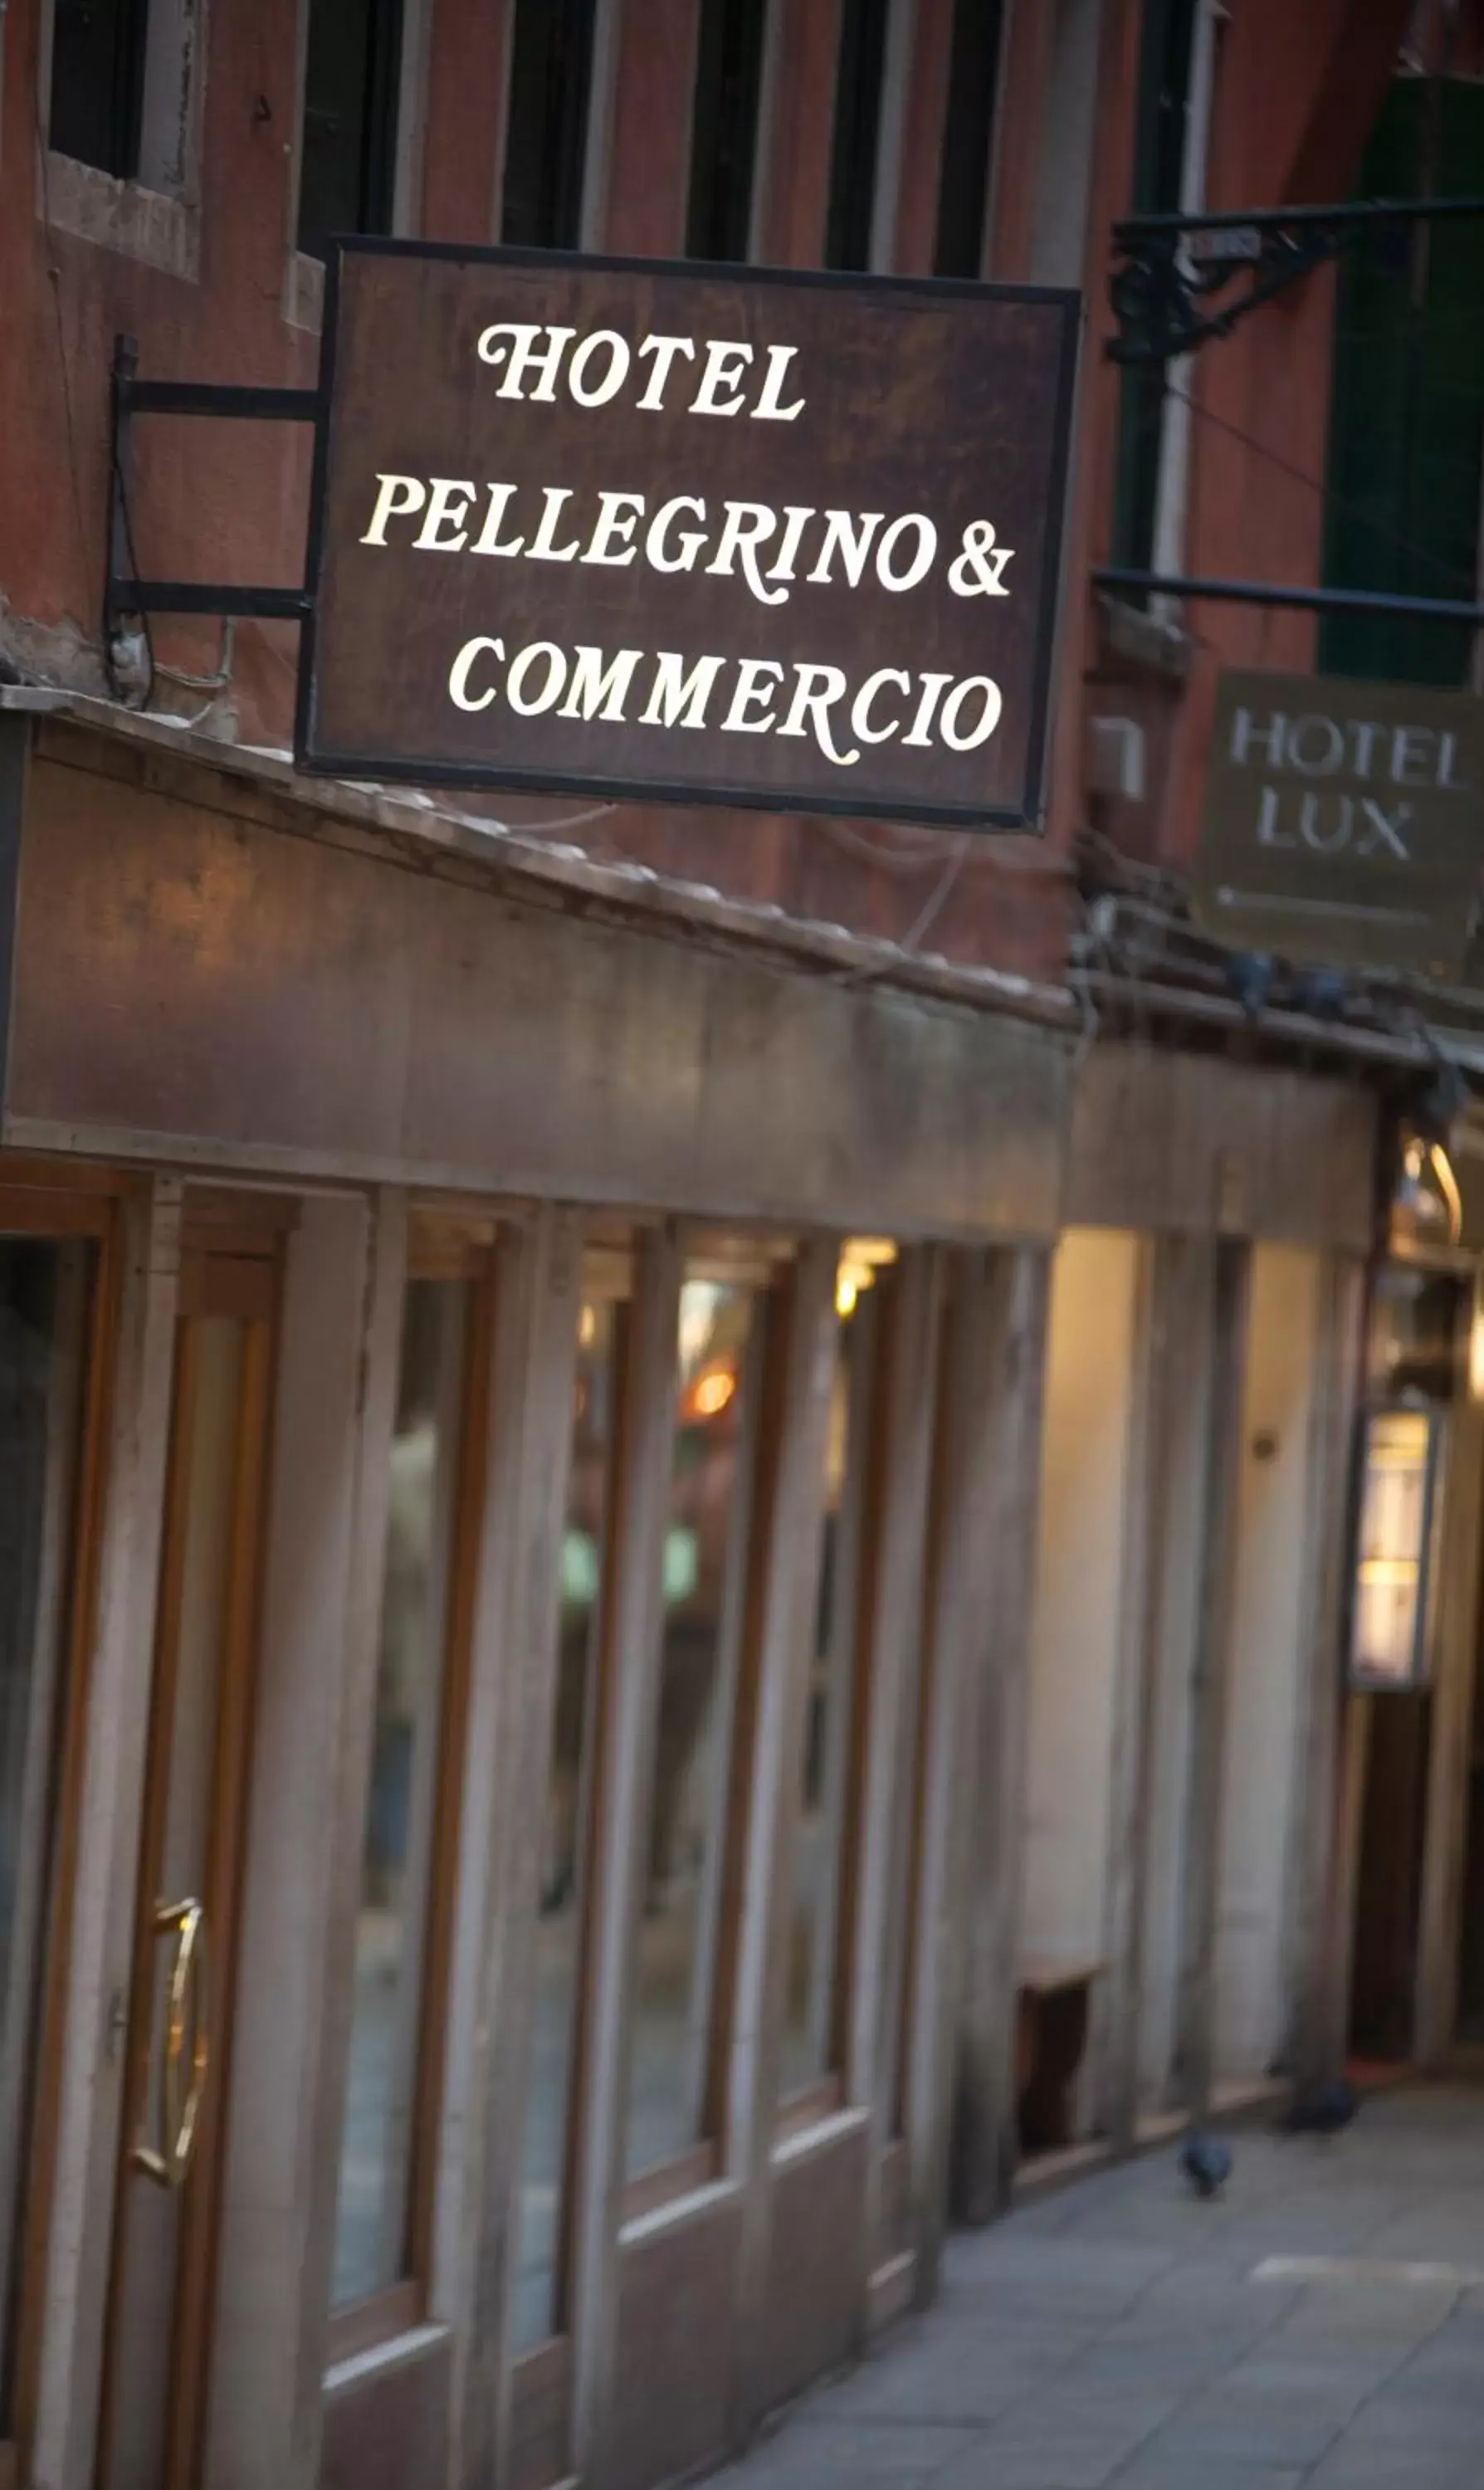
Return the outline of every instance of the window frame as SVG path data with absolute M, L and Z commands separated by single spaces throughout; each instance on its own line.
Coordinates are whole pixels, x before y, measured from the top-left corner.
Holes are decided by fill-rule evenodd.
M 202 132 L 209 14 L 208 0 L 172 0 L 175 22 L 169 37 L 171 63 L 178 54 L 186 74 L 186 98 L 176 132 L 180 151 L 180 180 L 167 188 L 151 188 L 141 169 L 151 144 L 160 139 L 151 117 L 151 11 L 160 0 L 147 0 L 138 74 L 140 88 L 131 171 L 117 174 L 62 151 L 51 139 L 56 0 L 43 0 L 38 30 L 36 107 L 40 160 L 36 211 L 44 227 L 159 268 L 189 282 L 199 281 Z M 169 76 L 160 76 L 160 86 L 173 92 Z
M 425 2323 L 429 2315 L 448 2053 L 451 1978 L 462 1841 L 462 1766 L 472 1681 L 479 1575 L 486 1518 L 498 1287 L 499 1224 L 412 1211 L 401 1306 L 404 1324 L 407 1288 L 418 1280 L 472 1283 L 458 1421 L 438 1700 L 430 1839 L 419 1933 L 422 1962 L 402 2234 L 404 2273 L 376 2291 L 330 2310 L 327 2361 L 331 2365 L 381 2346 Z M 370 1745 L 360 1821 L 363 1853 L 370 1792 Z M 348 2106 L 349 2056 L 347 2048 L 336 2150 Z M 346 1929 L 347 1945 L 354 1939 L 354 1915 Z
M 606 1458 L 601 1563 L 577 1794 L 578 1903 L 573 1996 L 561 2168 L 562 2200 L 558 2215 L 553 2300 L 558 2320 L 555 2331 L 510 2354 L 515 2381 L 545 2376 L 556 2357 L 552 2347 L 570 2340 L 570 2303 L 577 2245 L 586 2045 L 592 2023 L 593 1986 L 600 1925 L 593 1885 L 599 1859 L 597 1805 L 604 1779 L 605 1743 L 613 1734 L 620 1659 L 615 1630 L 617 1578 L 623 1560 L 620 1532 L 628 1430 L 626 1422 L 632 1384 L 631 1327 L 635 1281 L 633 1241 L 629 1236 L 597 1236 L 590 1228 L 583 1246 L 578 1309 L 592 1296 L 602 1296 L 617 1309 L 613 1354 L 613 1405 Z M 517 2266 L 522 2236 L 526 2126 L 531 2110 L 529 2078 L 521 2110 L 522 2134 L 514 2164 L 513 2232 Z M 554 1628 L 558 1665 L 561 1626 Z M 553 1679 L 551 1712 L 555 1715 L 557 1689 Z
M 394 88 L 393 122 L 387 146 L 392 174 L 389 238 L 413 238 L 422 232 L 425 146 L 427 128 L 429 37 L 434 0 L 400 0 L 399 50 Z M 299 230 L 303 177 L 309 22 L 313 0 L 297 0 L 294 113 L 282 315 L 289 324 L 318 334 L 323 323 L 325 262 L 300 246 Z
M 873 1476 L 878 1473 L 877 1434 L 887 1326 L 880 1285 L 874 1284 L 859 1302 L 857 1323 L 844 1337 L 852 1363 L 836 1547 L 836 1596 L 844 1609 L 837 1626 L 847 1704 L 838 1762 L 838 1812 L 832 1829 L 835 1851 L 832 1906 L 825 1930 L 829 1943 L 824 2039 L 827 2066 L 791 2091 L 783 2088 L 782 2049 L 787 2013 L 780 2022 L 779 2088 L 772 2111 L 774 2145 L 811 2128 L 848 2106 L 848 2069 L 853 1947 L 852 1876 L 859 1854 L 867 1772 L 864 1716 L 868 1710 L 869 1619 L 861 1595 L 866 1582 L 862 1565 Z M 792 1863 L 802 1824 L 804 1793 L 801 1775 L 792 1795 L 788 1854 Z M 824 1560 L 827 1518 L 822 1514 L 814 1571 L 816 1608 Z
M 694 1978 L 705 2001 L 694 2026 L 690 2085 L 702 2132 L 680 2151 L 630 2175 L 626 2169 L 637 1978 L 628 1983 L 625 2091 L 619 2116 L 620 2227 L 718 2182 L 727 2166 L 729 2144 L 725 2070 L 735 2004 L 739 1902 L 753 1774 L 737 1774 L 738 1752 L 753 1752 L 762 1606 L 771 1553 L 767 1533 L 754 1526 L 765 1504 L 769 1462 L 776 1459 L 783 1329 L 776 1311 L 784 1305 L 774 1258 L 732 1236 L 717 1238 L 694 1231 L 681 1233 L 676 1319 L 684 1285 L 698 1279 L 749 1288 L 753 1300 L 740 1390 L 738 1501 L 730 1518 L 717 1636 L 715 1752 L 709 1764 L 720 1820 L 705 1864 Z M 656 1656 L 653 1702 L 647 1728 L 651 1759 L 641 1832 L 647 1843 L 653 1822 L 654 1774 L 663 1689 L 664 1617 L 662 1600 L 655 1607 Z M 674 1420 L 666 1436 L 662 1503 L 673 1478 Z M 634 1875 L 636 1899 L 643 1896 L 643 1862 Z M 672 1382 L 678 1372 L 678 1353 L 672 1355 Z

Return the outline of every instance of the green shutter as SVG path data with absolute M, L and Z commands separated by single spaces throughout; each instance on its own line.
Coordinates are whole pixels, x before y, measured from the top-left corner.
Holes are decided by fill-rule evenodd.
M 1484 217 L 1418 223 L 1411 233 L 1371 241 L 1342 263 L 1332 371 L 1324 584 L 1446 599 L 1474 599 L 1484 427 Z M 1410 200 L 1424 194 L 1427 155 L 1435 150 L 1431 194 L 1442 197 L 1484 193 L 1484 86 L 1472 81 L 1402 78 L 1390 90 L 1369 143 L 1357 196 Z M 1454 685 L 1468 680 L 1472 634 L 1469 627 L 1395 618 L 1325 617 L 1320 634 L 1320 670 L 1335 675 Z

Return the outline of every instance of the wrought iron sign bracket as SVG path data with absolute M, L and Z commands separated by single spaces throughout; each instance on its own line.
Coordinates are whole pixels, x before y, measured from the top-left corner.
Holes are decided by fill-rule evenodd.
M 125 619 L 168 614 L 302 621 L 311 605 L 308 589 L 158 579 L 138 576 L 134 555 L 130 497 L 131 434 L 135 417 L 160 416 L 264 421 L 317 422 L 321 403 L 318 390 L 241 386 L 138 379 L 138 345 L 131 336 L 117 335 L 112 367 L 108 552 L 103 597 L 104 643 L 112 644 Z
M 1145 216 L 1120 221 L 1112 232 L 1117 263 L 1110 279 L 1110 297 L 1119 331 L 1106 346 L 1107 359 L 1128 365 L 1162 364 L 1195 350 L 1208 339 L 1226 337 L 1241 319 L 1320 267 L 1377 236 L 1401 244 L 1416 221 L 1484 217 L 1484 197 L 1275 208 L 1216 214 Z

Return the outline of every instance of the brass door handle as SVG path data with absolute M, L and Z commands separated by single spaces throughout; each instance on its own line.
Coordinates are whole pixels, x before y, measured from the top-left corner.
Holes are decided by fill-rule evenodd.
M 176 1940 L 166 1998 L 162 2073 L 163 2151 L 137 2144 L 132 2156 L 135 2166 L 161 2186 L 174 2190 L 184 2186 L 196 2145 L 211 2056 L 209 1963 L 204 1907 L 189 1896 L 179 1902 L 157 1905 L 153 1925 L 157 1936 L 174 1933 Z

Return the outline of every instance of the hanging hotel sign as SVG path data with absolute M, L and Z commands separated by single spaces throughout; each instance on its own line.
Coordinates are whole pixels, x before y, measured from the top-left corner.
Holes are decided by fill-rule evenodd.
M 970 825 L 1034 826 L 1038 820 L 1079 303 L 1066 292 L 725 270 L 509 251 L 343 243 L 328 275 L 323 398 L 311 550 L 312 615 L 297 733 L 301 767 L 340 775 L 897 816 Z
M 1203 837 L 1192 893 L 1202 928 L 1226 943 L 1313 961 L 1454 977 L 1460 972 L 1484 851 L 1484 701 L 1470 694 L 1424 687 L 1242 671 L 1221 675 L 1209 745 Z

